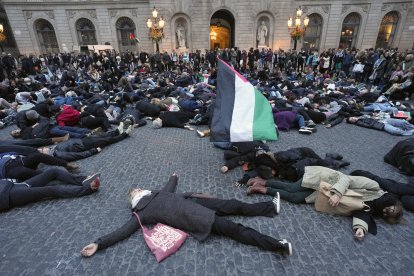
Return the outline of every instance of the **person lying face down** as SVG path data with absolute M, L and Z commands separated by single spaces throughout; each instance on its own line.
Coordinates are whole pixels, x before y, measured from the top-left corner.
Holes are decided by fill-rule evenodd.
M 280 211 L 280 200 L 278 195 L 271 201 L 250 204 L 241 202 L 235 199 L 227 200 L 212 198 L 202 194 L 184 193 L 186 194 L 176 194 L 175 192 L 178 181 L 178 176 L 173 174 L 163 189 L 159 190 L 148 190 L 140 188 L 131 189 L 128 196 L 132 211 L 138 213 L 142 224 L 155 224 L 160 222 L 187 232 L 200 242 L 206 240 L 210 234 L 215 234 L 225 236 L 245 244 L 257 246 L 265 250 L 291 255 L 292 253 L 292 244 L 284 240 L 278 240 L 260 233 L 253 229 L 233 222 L 222 217 L 228 215 L 258 216 L 275 217 Z M 106 248 L 128 237 L 141 227 L 135 216 L 133 214 L 129 221 L 125 223 L 122 227 L 107 235 L 100 237 L 95 242 L 88 245 L 82 249 L 81 254 L 86 257 L 92 256 L 98 251 Z
M 166 127 L 185 128 L 190 130 L 194 130 L 188 125 L 189 120 L 193 118 L 194 114 L 189 112 L 181 111 L 172 112 L 168 111 L 163 111 L 153 122 L 153 128 L 158 129 L 162 127 Z
M 372 215 L 381 216 L 387 223 L 394 224 L 399 223 L 403 213 L 402 206 L 395 196 L 382 190 L 377 182 L 366 177 L 349 175 L 324 167 L 318 166 L 306 166 L 304 174 L 302 178 L 295 182 L 280 181 L 275 179 L 269 180 L 265 180 L 261 178 L 252 178 L 247 182 L 248 187 L 247 194 L 249 195 L 254 193 L 271 195 L 280 194 L 281 198 L 290 202 L 299 204 L 306 203 L 315 203 L 318 190 L 322 181 L 332 185 L 330 191 L 332 195 L 329 200 L 329 204 L 333 207 L 338 206 L 342 196 L 349 189 L 361 194 L 364 202 L 366 206 L 361 210 L 357 210 L 352 213 L 354 234 L 356 239 L 362 240 L 367 232 L 377 235 L 377 227 Z

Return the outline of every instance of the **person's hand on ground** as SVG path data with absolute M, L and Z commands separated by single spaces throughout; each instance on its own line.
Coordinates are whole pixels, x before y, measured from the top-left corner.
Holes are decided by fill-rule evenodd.
M 81 255 L 85 257 L 89 257 L 95 254 L 98 248 L 98 245 L 96 243 L 92 243 L 84 247 L 81 251 Z
M 266 186 L 266 180 L 263 179 L 259 177 L 254 177 L 256 178 L 250 178 L 247 183 L 247 186 L 251 186 L 255 185 Z
M 354 234 L 354 238 L 360 241 L 362 241 L 364 238 L 365 234 L 363 229 L 362 228 L 358 228 L 358 230 L 357 228 Z
M 103 150 L 99 147 L 96 148 L 98 152 L 99 153 Z
M 340 197 L 336 194 L 335 194 L 331 196 L 329 200 L 330 205 L 333 207 L 335 207 L 339 205 Z

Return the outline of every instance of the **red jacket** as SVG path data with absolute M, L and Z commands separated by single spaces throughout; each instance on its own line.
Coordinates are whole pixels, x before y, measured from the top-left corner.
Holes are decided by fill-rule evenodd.
M 64 104 L 63 109 L 57 117 L 57 122 L 59 126 L 71 126 L 75 125 L 79 122 L 80 118 L 80 112 L 75 109 L 71 106 L 67 105 L 65 105 Z

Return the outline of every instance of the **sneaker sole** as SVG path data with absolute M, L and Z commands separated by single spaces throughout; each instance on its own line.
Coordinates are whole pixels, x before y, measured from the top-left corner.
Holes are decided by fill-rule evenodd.
M 293 252 L 292 248 L 292 244 L 285 239 L 284 240 L 283 238 L 282 243 L 287 244 L 288 244 L 288 256 L 292 256 Z
M 280 195 L 278 191 L 275 197 L 274 197 L 272 201 L 275 205 L 277 214 L 281 213 L 280 212 Z M 276 202 L 275 203 L 275 198 L 278 201 Z
M 96 173 L 86 178 L 82 183 L 82 185 L 90 186 L 91 183 L 96 179 L 100 177 L 100 173 Z

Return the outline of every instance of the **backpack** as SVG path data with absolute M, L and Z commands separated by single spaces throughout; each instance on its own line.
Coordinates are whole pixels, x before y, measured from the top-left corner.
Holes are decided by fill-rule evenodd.
M 15 152 L 7 152 L 5 153 L 1 153 L 0 156 L 0 179 L 5 179 L 6 177 L 6 166 L 10 161 L 16 159 L 17 157 L 21 157 L 20 158 L 22 157 Z

